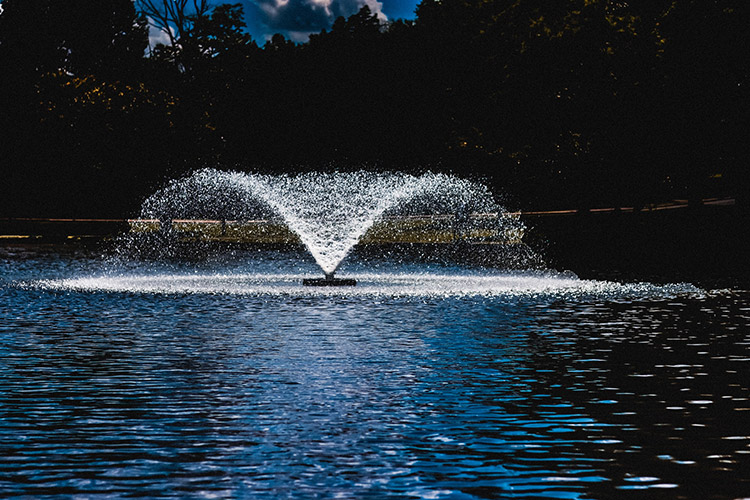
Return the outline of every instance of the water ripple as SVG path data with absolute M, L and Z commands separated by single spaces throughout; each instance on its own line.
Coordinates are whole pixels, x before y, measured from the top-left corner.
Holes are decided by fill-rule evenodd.
M 346 291 L 306 290 L 297 282 L 304 273 L 167 273 L 91 276 L 95 261 L 66 258 L 74 270 L 44 256 L 18 268 L 0 263 L 12 283 L 0 288 L 0 444 L 0 495 L 4 498 L 373 498 L 741 498 L 748 490 L 750 391 L 750 338 L 747 328 L 747 294 L 702 292 L 691 285 L 622 284 L 581 280 L 569 275 L 432 273 L 428 276 L 356 272 L 363 286 Z M 435 296 L 427 293 L 432 286 L 444 287 Z

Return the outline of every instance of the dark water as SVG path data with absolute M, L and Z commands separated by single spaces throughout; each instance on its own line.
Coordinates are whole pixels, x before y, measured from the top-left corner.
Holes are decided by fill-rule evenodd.
M 456 296 L 241 294 L 86 290 L 36 285 L 36 280 L 78 276 L 95 272 L 102 264 L 97 254 L 70 247 L 0 247 L 0 498 L 38 498 L 635 498 L 737 499 L 750 496 L 750 293 L 735 289 L 692 293 L 671 291 L 572 295 L 545 293 Z

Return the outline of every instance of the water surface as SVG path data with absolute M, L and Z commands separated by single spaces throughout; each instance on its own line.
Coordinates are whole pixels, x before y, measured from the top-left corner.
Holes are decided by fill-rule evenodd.
M 569 274 L 512 273 L 418 263 L 360 262 L 353 255 L 340 274 L 359 277 L 362 287 L 346 290 L 304 290 L 296 279 L 317 273 L 309 258 L 295 253 L 246 252 L 194 262 L 130 263 L 114 269 L 96 252 L 77 247 L 5 246 L 0 248 L 0 488 L 3 498 L 125 498 L 134 496 L 184 498 L 741 498 L 750 495 L 750 344 L 748 292 L 736 289 L 713 290 L 689 283 L 657 284 L 584 281 Z

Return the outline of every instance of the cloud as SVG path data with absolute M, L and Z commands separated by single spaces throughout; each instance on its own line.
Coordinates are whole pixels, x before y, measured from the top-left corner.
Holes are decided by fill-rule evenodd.
M 309 39 L 310 35 L 315 32 L 305 31 L 287 31 L 289 32 L 283 33 L 287 38 L 293 42 L 298 43 L 306 43 Z
M 155 47 L 159 44 L 162 44 L 167 46 L 171 45 L 170 39 L 167 33 L 161 29 L 157 27 L 151 18 L 149 16 L 148 20 L 149 26 L 148 32 L 149 36 L 149 51 Z M 169 29 L 171 30 L 173 35 L 175 34 L 175 30 L 170 27 Z
M 376 14 L 379 20 L 383 22 L 388 21 L 388 16 L 384 13 L 383 8 L 383 2 L 375 0 L 365 0 L 364 2 L 370 9 L 372 13 Z
M 401 17 L 399 9 L 404 5 L 410 5 L 411 11 L 418 0 L 239 0 L 244 8 L 244 20 L 247 25 L 247 30 L 260 45 L 277 33 L 283 34 L 286 38 L 298 43 L 307 42 L 310 34 L 318 33 L 323 30 L 329 30 L 338 16 L 348 17 L 356 13 L 365 5 L 383 22 L 392 17 Z M 169 45 L 169 38 L 167 34 L 156 27 L 150 18 L 149 47 L 153 48 L 160 43 Z M 211 0 L 212 6 L 222 2 Z M 396 16 L 388 15 L 392 10 Z
M 280 33 L 297 42 L 304 42 L 310 34 L 330 29 L 335 19 L 341 16 L 348 17 L 356 13 L 366 4 L 383 22 L 389 18 L 383 11 L 383 2 L 376 0 L 245 0 L 246 19 L 252 30 L 267 40 L 275 33 Z M 252 19 L 253 14 L 258 18 Z

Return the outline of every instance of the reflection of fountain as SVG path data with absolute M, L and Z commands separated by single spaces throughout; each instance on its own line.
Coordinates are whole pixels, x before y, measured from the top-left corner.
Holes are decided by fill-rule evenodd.
M 495 214 L 493 221 L 503 226 L 503 235 L 523 232 L 519 219 L 504 216 L 505 212 L 495 203 L 491 194 L 484 186 L 451 176 L 430 173 L 419 176 L 363 172 L 347 173 L 314 173 L 276 176 L 225 172 L 205 169 L 183 179 L 173 181 L 145 201 L 140 218 L 146 225 L 167 220 L 174 231 L 178 224 L 192 224 L 194 234 L 221 227 L 221 237 L 227 237 L 228 222 L 256 231 L 255 238 L 261 242 L 269 231 L 278 235 L 281 222 L 302 242 L 325 274 L 325 279 L 304 279 L 304 285 L 321 286 L 336 286 L 355 285 L 355 280 L 335 278 L 334 274 L 347 254 L 378 221 L 384 221 L 370 237 L 376 239 L 384 234 L 419 224 L 428 225 L 436 241 L 447 237 L 463 240 L 465 235 L 456 238 L 456 220 L 460 217 L 464 227 L 472 220 L 480 221 L 478 214 Z

